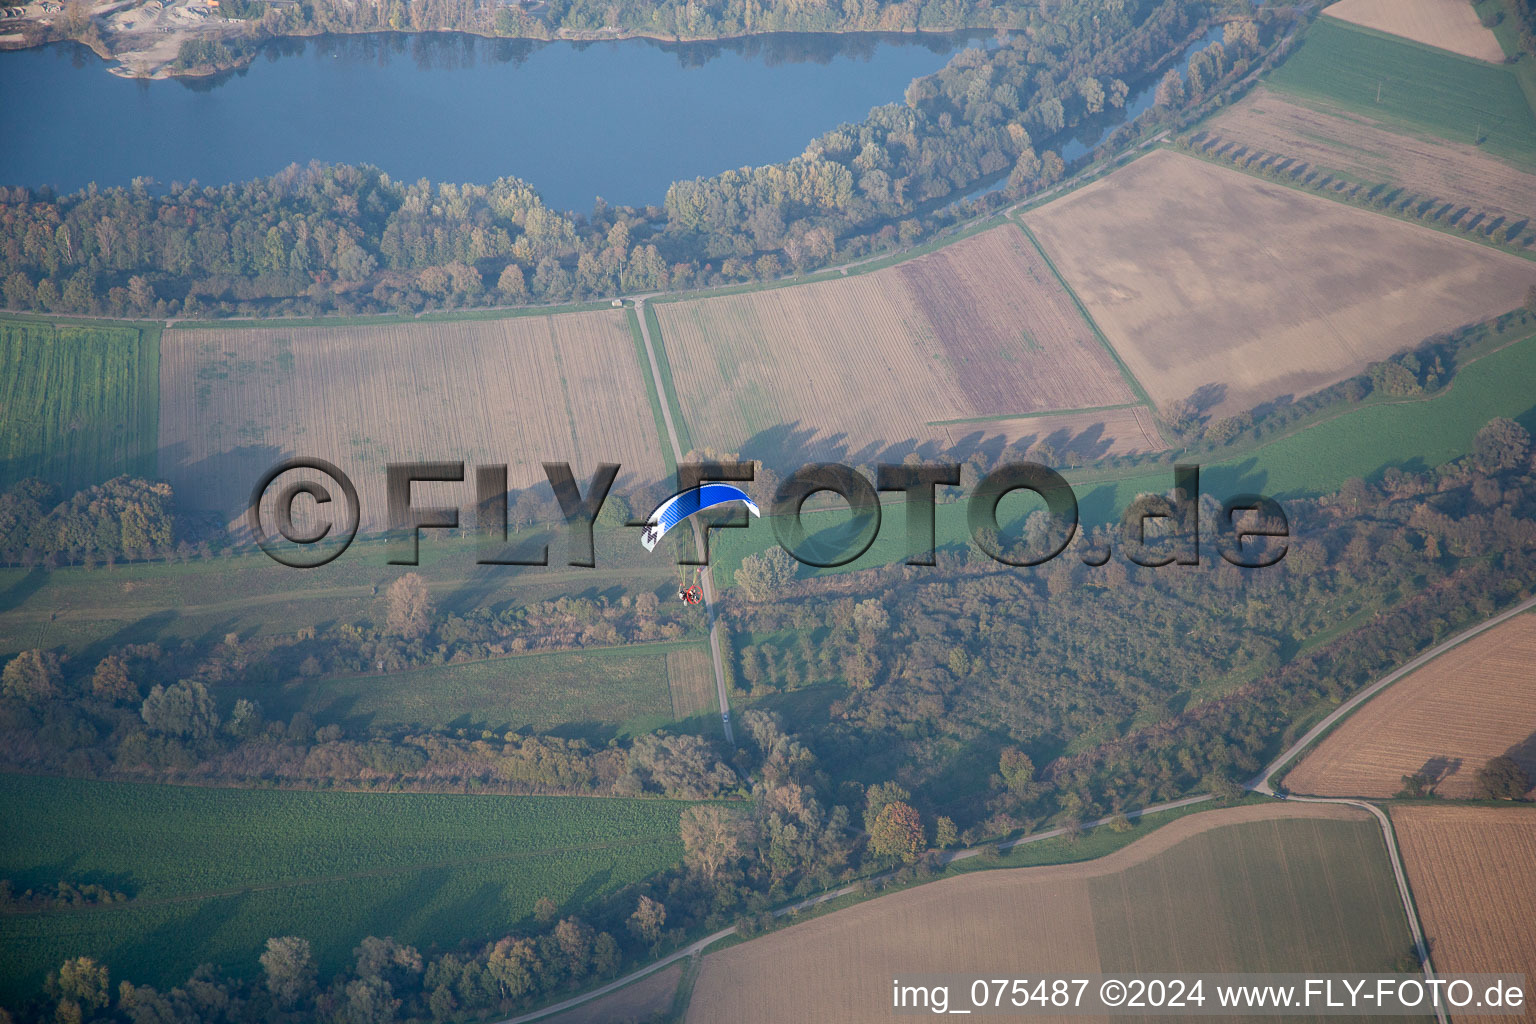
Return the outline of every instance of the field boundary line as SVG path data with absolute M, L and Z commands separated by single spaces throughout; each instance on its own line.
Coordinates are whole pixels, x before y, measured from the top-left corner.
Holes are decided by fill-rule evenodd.
M 1025 236 L 1051 271 L 1097 339 L 1114 361 L 1126 382 L 1141 403 L 1156 415 L 1157 408 L 1144 388 L 1123 360 L 1075 291 L 1066 280 L 1039 240 L 1024 222 L 1021 214 L 1010 217 L 1014 224 Z
M 720 642 L 721 626 L 719 620 L 713 570 L 706 564 L 698 573 L 703 595 L 708 625 L 708 636 L 714 671 L 721 724 L 726 741 L 734 747 L 734 733 L 730 717 L 728 692 Z M 657 341 L 660 342 L 660 326 L 644 297 L 636 297 L 634 301 L 641 331 L 652 374 L 659 392 L 665 395 L 668 377 L 664 379 L 658 355 L 659 343 L 653 343 L 648 327 L 653 321 L 657 327 Z M 668 402 L 664 401 L 662 407 L 670 444 L 677 464 L 682 464 L 684 454 Z M 695 520 L 690 520 L 700 558 L 707 562 L 708 540 L 706 530 Z
M 562 345 L 552 339 L 550 352 L 559 380 L 562 402 L 573 447 L 579 450 L 581 433 L 578 431 L 576 414 L 562 356 Z
M 38 311 L 6 310 L 0 308 L 0 321 L 32 323 L 54 327 L 74 326 L 81 327 L 112 327 L 128 329 L 163 328 L 167 321 L 148 319 L 129 319 L 81 314 L 51 314 Z
M 136 608 L 146 612 L 176 611 L 180 613 L 211 614 L 284 602 L 372 597 L 369 584 L 364 583 L 314 589 L 300 592 L 298 599 L 292 592 L 263 593 L 224 601 L 190 604 L 184 601 L 161 604 L 135 604 Z M 67 607 L 52 611 L 13 609 L 6 611 L 7 616 L 19 620 L 36 619 L 81 620 L 90 621 L 100 618 L 115 619 L 121 615 L 121 605 L 93 605 L 86 607 Z M 457 591 L 463 584 L 463 579 L 429 580 L 426 585 L 429 591 Z M 645 575 L 646 570 L 634 567 L 617 567 L 609 571 L 613 578 Z M 579 578 L 576 574 L 561 571 L 540 579 L 541 583 L 555 583 L 565 578 Z M 558 653 L 567 649 L 525 651 L 520 654 Z M 165 563 L 142 562 L 127 564 L 135 566 L 167 565 Z M 642 641 L 632 646 L 647 644 L 683 642 L 679 641 Z M 628 645 L 621 644 L 587 649 L 595 650 Z M 70 566 L 56 571 L 71 571 L 82 567 Z M 213 569 L 224 569 L 224 565 L 214 565 Z M 115 570 L 94 570 L 108 572 Z
M 654 383 L 658 389 L 665 409 L 664 418 L 677 462 L 681 463 L 684 454 L 695 449 L 692 435 L 682 411 L 682 405 L 670 364 L 662 328 L 652 303 L 643 298 L 636 298 L 635 305 L 640 322 L 642 339 L 653 371 Z
M 138 357 L 139 395 L 136 396 L 138 416 L 137 429 L 140 435 L 140 450 L 136 460 L 145 477 L 151 479 L 159 479 L 160 425 L 161 369 L 160 346 L 163 329 L 158 323 L 139 327 L 140 339 Z
M 1416 905 L 1406 873 L 1403 866 L 1394 830 L 1389 816 L 1374 803 L 1356 799 L 1299 796 L 1291 798 L 1299 802 L 1353 806 L 1368 811 L 1378 822 L 1403 909 L 1425 980 L 1433 980 L 1435 975 L 1428 943 L 1419 918 Z M 1439 1024 L 1452 1024 L 1444 1006 L 1436 1004 L 1435 1016 Z
M 936 427 L 973 424 L 1078 415 L 1085 415 L 1145 407 L 1142 402 L 1131 402 L 1101 406 L 1005 414 L 926 422 L 925 426 Z
M 1319 13 L 1318 21 L 1326 21 L 1332 25 L 1443 56 L 1450 57 L 1480 67 L 1504 68 L 1508 70 L 1509 66 L 1501 62 L 1488 61 L 1455 51 L 1437 46 L 1368 25 L 1352 21 L 1330 14 L 1325 9 Z M 1475 0 L 1470 5 L 1475 6 Z
M 539 650 L 528 650 L 460 661 L 425 665 L 390 671 L 324 675 L 316 677 L 307 684 L 336 680 L 379 678 L 410 673 L 447 670 L 458 667 L 525 659 L 587 653 L 597 657 L 616 656 L 633 650 L 637 653 L 649 652 L 666 654 L 675 649 L 681 650 L 700 644 L 702 639 L 689 640 L 662 640 L 586 647 Z
M 634 346 L 637 365 L 644 380 L 656 431 L 664 462 L 669 472 L 675 475 L 677 467 L 670 445 L 666 443 L 669 437 L 662 407 L 664 399 L 658 392 L 654 377 L 645 371 L 648 360 L 647 350 L 635 304 L 630 304 L 625 307 L 626 319 Z
M 611 299 L 596 299 L 584 302 L 546 305 L 477 307 L 461 310 L 436 310 L 408 315 L 393 313 L 304 316 L 244 317 L 210 320 L 175 317 L 160 321 L 167 329 L 183 330 L 239 329 L 266 329 L 292 327 L 358 327 L 489 321 L 609 310 L 613 308 Z

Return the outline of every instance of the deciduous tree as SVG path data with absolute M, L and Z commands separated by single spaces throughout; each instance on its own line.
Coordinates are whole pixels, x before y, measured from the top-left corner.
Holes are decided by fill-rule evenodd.
M 292 1008 L 314 991 L 316 971 L 311 945 L 307 939 L 294 936 L 270 938 L 259 960 L 265 974 L 266 986 L 278 1003 L 285 1008 Z
M 433 606 L 424 580 L 418 573 L 408 573 L 395 580 L 389 587 L 386 594 L 387 612 L 387 629 L 389 633 L 406 640 L 417 640 L 427 635 L 432 630 Z

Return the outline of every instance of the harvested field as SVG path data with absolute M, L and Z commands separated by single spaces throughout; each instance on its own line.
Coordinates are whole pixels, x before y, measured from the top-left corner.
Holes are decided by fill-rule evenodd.
M 717 706 L 716 688 L 712 662 L 708 653 L 700 647 L 668 651 L 666 658 L 666 670 L 670 691 L 674 720 L 681 720 L 693 715 L 714 710 Z
M 1409 940 L 1378 827 L 1364 813 L 1348 807 L 1264 804 L 1191 814 L 1104 858 L 1072 865 L 975 872 L 867 902 L 706 957 L 686 1018 L 694 1024 L 728 1020 L 749 1024 L 804 1019 L 803 1007 L 817 1007 L 817 1019 L 856 1022 L 890 1020 L 890 979 L 915 974 L 963 973 L 999 977 L 1057 973 L 1172 970 L 1259 971 L 1377 969 L 1407 948 Z M 1005 1016 L 994 1019 L 1038 1021 L 1040 1016 Z
M 643 1024 L 672 1009 L 677 989 L 682 977 L 682 966 L 675 963 L 617 991 L 562 1013 L 547 1018 L 547 1024 Z
M 261 473 L 285 456 L 300 454 L 328 459 L 351 475 L 359 491 L 365 530 L 385 525 L 385 462 L 464 460 L 466 483 L 417 485 L 416 503 L 472 507 L 475 464 L 506 464 L 512 490 L 538 485 L 548 494 L 541 461 L 567 461 L 583 481 L 601 461 L 622 464 L 620 483 L 658 481 L 665 473 L 644 380 L 624 313 L 606 310 L 497 320 L 355 326 L 168 330 L 161 345 L 160 470 L 191 508 L 237 517 Z
M 1536 976 L 1536 851 L 1536 807 L 1412 806 L 1394 807 L 1391 815 L 1414 897 L 1438 973 L 1524 973 L 1528 983 Z M 1523 1016 L 1479 1017 L 1478 1021 L 1536 1021 L 1536 1006 L 1528 1005 Z
M 947 444 L 945 432 L 930 425 L 936 422 L 1123 405 L 1136 401 L 1130 387 L 1035 248 L 1013 225 L 1003 225 L 918 258 L 871 273 L 809 284 L 655 305 L 682 410 L 695 444 L 762 457 L 834 456 L 846 452 Z
M 1259 88 L 1205 126 L 1210 134 L 1253 150 L 1276 153 L 1353 179 L 1398 186 L 1467 209 L 1467 218 L 1481 211 L 1487 224 L 1503 217 L 1506 223 L 1524 222 L 1536 216 L 1536 176 L 1518 169 L 1471 146 L 1427 137 L 1397 133 L 1383 122 L 1339 108 L 1304 106 L 1268 89 Z
M 1536 627 L 1536 615 L 1525 613 L 1457 647 L 1373 697 L 1332 732 L 1285 777 L 1286 786 L 1298 792 L 1320 795 L 1390 797 L 1402 789 L 1402 776 L 1423 772 L 1435 782 L 1435 792 L 1452 799 L 1475 796 L 1475 772 L 1493 757 L 1507 753 L 1536 777 Z
M 1209 415 L 1231 415 L 1280 397 L 1302 395 L 1357 373 L 1365 366 L 1439 333 L 1519 306 L 1536 273 L 1530 262 L 1466 241 L 1263 181 L 1174 152 L 1159 149 L 1100 180 L 1026 215 L 1026 221 L 1131 370 L 1159 405 L 1190 397 Z
M 1505 55 L 1492 31 L 1481 24 L 1476 12 L 1467 0 L 1341 0 L 1325 8 L 1325 13 L 1338 19 L 1485 61 L 1501 64 Z

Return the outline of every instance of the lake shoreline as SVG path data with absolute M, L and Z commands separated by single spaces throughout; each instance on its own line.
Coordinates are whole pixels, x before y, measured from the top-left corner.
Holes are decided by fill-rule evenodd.
M 25 35 L 0 38 L 0 53 L 25 51 L 53 43 L 75 42 L 88 48 L 105 62 L 118 62 L 104 70 L 122 79 L 159 80 L 174 78 L 206 78 L 247 68 L 254 62 L 265 44 L 287 41 L 305 41 L 324 36 L 381 36 L 464 35 L 488 40 L 542 43 L 584 43 L 644 40 L 660 44 L 688 45 L 812 35 L 843 36 L 945 36 L 965 33 L 1015 31 L 993 25 L 959 25 L 940 28 L 836 29 L 814 32 L 787 30 L 692 36 L 682 36 L 622 29 L 576 32 L 567 30 L 543 35 L 511 35 L 466 28 L 395 29 L 374 27 L 352 30 L 332 28 L 247 36 L 243 27 L 249 23 L 231 19 L 225 29 L 211 32 L 201 25 L 150 35 L 146 33 L 123 34 L 111 40 L 127 45 L 113 45 L 105 38 L 90 40 L 49 32 L 28 41 Z M 173 65 L 183 43 L 195 39 L 241 45 L 234 61 L 180 68 Z M 138 43 L 153 42 L 152 50 L 138 47 Z M 152 52 L 154 56 L 133 60 Z
M 624 205 L 660 204 L 674 182 L 782 160 L 832 125 L 859 122 L 873 107 L 899 100 L 912 79 L 938 71 L 955 51 L 985 42 L 983 33 L 792 34 L 678 44 L 646 38 L 569 43 L 498 39 L 463 32 L 321 34 L 266 41 L 253 49 L 251 66 L 161 81 L 103 73 L 98 55 L 79 43 L 59 42 L 0 59 L 0 85 L 13 95 L 47 95 L 71 109 L 90 113 L 89 130 L 63 122 L 38 105 L 13 104 L 0 111 L 0 134 L 30 141 L 0 154 L 0 183 L 73 193 L 89 185 L 126 186 L 136 178 L 227 185 L 265 178 L 295 164 L 371 165 L 398 179 L 488 184 L 509 175 L 528 181 L 554 209 L 590 212 L 595 196 Z M 467 96 L 495 105 L 497 131 L 488 131 Z M 194 115 L 207 119 L 201 132 L 183 130 Z M 220 48 L 198 46 L 197 55 L 216 55 Z M 627 154 L 622 168 L 611 159 L 619 150 Z M 755 103 L 751 124 L 739 114 Z

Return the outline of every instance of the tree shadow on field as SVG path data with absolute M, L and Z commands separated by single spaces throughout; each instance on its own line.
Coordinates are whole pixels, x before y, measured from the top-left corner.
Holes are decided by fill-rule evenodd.
M 138 887 L 131 872 L 94 870 L 78 871 L 75 866 L 82 854 L 78 851 L 70 855 L 44 864 L 30 866 L 23 871 L 12 873 L 8 877 L 18 894 L 26 890 L 49 886 L 64 880 L 75 886 L 94 884 L 127 894 L 130 898 L 136 895 Z
M 242 445 L 196 459 L 191 457 L 184 442 L 159 448 L 157 454 L 157 472 L 160 477 L 171 482 L 178 508 L 189 513 L 215 513 L 228 523 L 243 528 L 252 491 L 263 475 L 292 454 L 274 445 Z M 325 453 L 320 456 L 336 463 L 338 453 Z M 363 510 L 363 519 L 367 520 L 367 510 Z
M 816 462 L 833 462 L 854 466 L 897 464 L 912 456 L 924 461 L 964 462 L 978 456 L 993 465 L 1012 453 L 1022 460 L 1033 446 L 1045 441 L 1058 455 L 1074 453 L 1090 461 L 1109 455 L 1115 439 L 1100 420 L 1074 433 L 1068 426 L 1011 437 L 985 422 L 967 426 L 969 431 L 951 444 L 936 438 L 873 442 L 854 449 L 843 434 L 826 435 L 798 423 L 782 424 L 759 432 L 740 446 L 741 458 L 755 460 L 782 475 Z M 1034 417 L 1016 417 L 1014 422 Z
M 1203 468 L 1201 472 L 1201 490 L 1224 498 L 1242 494 L 1265 494 L 1272 498 L 1278 497 L 1267 490 L 1269 470 L 1260 468 L 1257 458 L 1251 457 L 1234 464 Z M 1172 486 L 1172 477 L 1170 473 L 1168 486 Z
M 525 725 L 519 727 L 517 731 L 568 740 L 580 740 L 599 748 L 605 747 L 609 741 L 619 738 L 620 723 L 598 721 L 589 719 L 565 721 L 546 729 L 535 730 Z
M 402 883 L 383 901 L 368 906 L 361 920 L 356 922 L 356 941 L 367 935 L 379 936 L 392 935 L 404 930 L 402 926 L 413 920 L 424 907 L 441 906 L 414 929 L 436 941 L 444 937 L 459 938 L 467 923 L 483 919 L 485 908 L 494 906 L 499 895 L 498 888 L 494 883 L 483 883 L 471 896 L 458 900 L 439 902 L 452 881 L 453 868 L 434 866 L 397 876 Z
M 575 889 L 563 905 L 563 909 L 576 912 L 594 902 L 609 886 L 613 877 L 612 868 L 604 868 L 587 876 Z
M 166 609 L 145 616 L 125 626 L 109 636 L 100 639 L 82 649 L 73 660 L 84 671 L 90 671 L 114 649 L 128 645 L 156 642 L 160 640 L 166 627 L 178 617 L 177 611 Z
M 524 574 L 545 571 L 544 567 L 503 564 L 482 564 L 477 561 L 469 571 L 463 582 L 439 602 L 443 610 L 463 614 L 486 606 L 498 597 L 512 604 Z M 474 557 L 478 559 L 486 557 L 509 561 L 513 559 L 532 561 L 538 559 L 542 551 L 550 568 L 559 566 L 564 544 L 559 530 L 551 528 L 522 533 L 509 539 L 506 545 L 488 543 L 482 551 L 480 536 L 467 536 L 462 539 L 465 544 L 476 545 Z M 531 576 L 527 582 L 538 584 L 538 576 Z
M 235 925 L 245 904 L 251 900 L 253 892 L 242 892 L 197 899 L 193 896 L 195 909 L 190 915 L 172 914 L 161 925 L 138 937 L 125 952 L 130 956 L 136 953 L 146 959 L 138 965 L 118 954 L 109 954 L 109 962 L 139 983 L 149 983 L 163 988 L 182 983 L 198 965 L 206 959 L 210 940 Z M 253 964 L 262 949 L 254 944 L 248 953 Z M 263 943 L 264 939 L 253 939 L 253 943 Z M 191 894 L 173 893 L 167 895 L 184 896 Z
M 1449 777 L 1460 769 L 1463 761 L 1459 758 L 1455 758 L 1437 755 L 1429 758 L 1415 774 L 1424 780 L 1424 789 L 1428 792 L 1432 792 Z
M 373 923 L 372 935 L 399 934 L 402 922 L 415 921 L 411 931 L 431 943 L 452 946 L 459 942 L 483 941 L 498 938 L 509 930 L 526 928 L 531 922 L 528 915 L 515 920 L 508 918 L 503 924 L 498 910 L 503 897 L 503 887 L 489 880 L 477 886 L 465 898 L 449 900 L 440 899 L 450 880 L 451 869 L 436 868 L 421 872 L 416 883 L 403 890 L 400 895 L 369 916 Z M 430 912 L 422 914 L 422 907 L 434 907 Z
M 40 568 L 34 568 L 0 593 L 0 613 L 14 609 L 22 605 L 40 590 L 48 581 L 48 573 Z
M 1523 740 L 1507 749 L 1504 754 L 1513 760 L 1536 783 L 1536 731 Z M 1536 786 L 1527 794 L 1528 799 L 1536 790 Z
M 1225 401 L 1228 389 L 1226 384 L 1213 382 L 1202 385 L 1191 394 L 1188 400 L 1200 415 L 1205 415 Z

